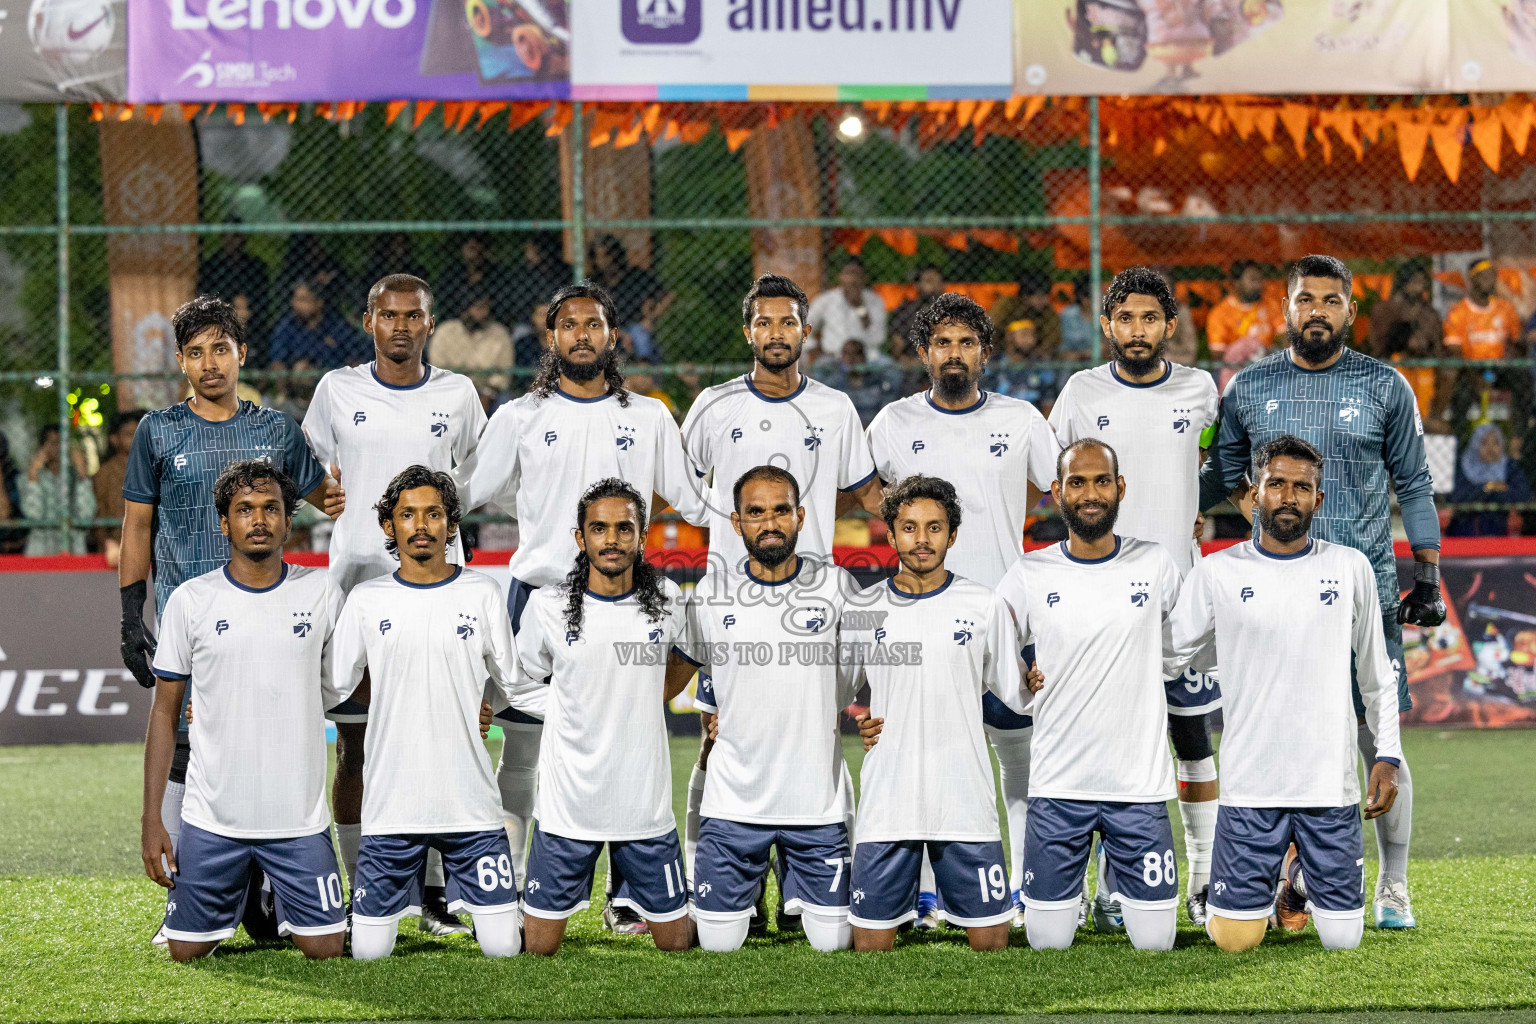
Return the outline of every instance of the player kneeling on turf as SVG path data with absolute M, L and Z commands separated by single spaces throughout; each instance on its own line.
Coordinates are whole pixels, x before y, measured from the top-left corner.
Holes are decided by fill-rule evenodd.
M 1098 831 L 1107 861 L 1110 891 L 1099 892 L 1100 900 L 1113 899 L 1122 905 L 1126 932 L 1137 949 L 1169 950 L 1175 942 L 1179 890 L 1167 801 L 1176 795 L 1174 773 L 1166 751 L 1165 624 L 1179 594 L 1179 570 L 1165 549 L 1155 542 L 1117 535 L 1113 529 L 1126 488 L 1114 450 L 1101 440 L 1085 437 L 1060 453 L 1052 489 L 1068 530 L 1068 540 L 1021 556 L 997 589 L 1013 612 L 1024 644 L 1033 646 L 1045 684 L 1035 692 L 1023 893 L 1028 941 L 1033 948 L 1064 949 L 1072 945 L 1093 833 Z
M 613 901 L 640 912 L 658 949 L 681 952 L 694 942 L 680 846 L 673 810 L 669 743 L 664 717 L 665 702 L 683 691 L 698 666 L 682 654 L 690 645 L 680 588 L 644 560 L 645 515 L 642 495 L 622 480 L 607 477 L 586 490 L 577 505 L 574 533 L 579 552 L 564 584 L 535 589 L 524 609 L 516 642 L 518 677 L 511 704 L 517 710 L 544 720 L 533 831 L 523 899 L 528 952 L 550 956 L 559 950 L 570 916 L 589 905 L 597 860 L 605 843 L 624 880 Z
M 450 912 L 469 911 L 481 949 L 488 956 L 512 956 L 520 950 L 518 896 L 492 765 L 481 738 L 480 715 L 484 696 L 503 706 L 516 668 L 510 629 L 499 585 L 489 576 L 447 562 L 446 552 L 462 514 L 456 490 L 449 475 L 416 464 L 396 475 L 375 507 L 390 552 L 401 556 L 398 571 L 357 585 L 350 593 L 337 624 L 333 661 L 339 697 L 368 704 L 362 837 L 352 895 L 352 952 L 355 959 L 378 959 L 391 954 L 400 917 L 421 913 L 418 881 L 430 847 L 441 852 Z M 360 686 L 366 668 L 371 682 Z
M 300 495 L 290 477 L 264 460 L 243 460 L 227 466 L 214 485 L 214 503 L 232 554 L 226 566 L 184 582 L 166 603 L 153 670 L 158 682 L 146 740 L 142 854 L 148 877 L 169 889 L 164 926 L 172 957 L 181 962 L 210 954 L 240 923 L 252 867 L 265 871 L 275 895 L 278 929 L 311 958 L 330 958 L 344 953 L 345 913 L 325 794 L 327 759 L 323 711 L 336 701 L 323 678 L 322 661 L 340 600 L 325 571 L 284 564 L 281 554 Z M 179 839 L 174 850 L 161 816 L 162 798 L 175 743 L 183 690 L 194 690 L 198 709 L 190 725 L 191 750 Z
M 896 577 L 853 595 L 843 616 L 842 637 L 857 670 L 871 684 L 871 723 L 884 731 L 863 761 L 850 898 L 854 948 L 864 951 L 891 949 L 898 926 L 914 918 L 922 855 L 926 846 L 949 923 L 967 929 L 972 950 L 1005 949 L 1014 909 L 1004 867 L 995 785 L 982 722 L 982 696 L 989 690 L 1017 714 L 1027 713 L 1017 632 L 1006 604 L 989 589 L 945 570 L 944 560 L 960 525 L 961 510 L 954 487 L 945 480 L 912 475 L 887 491 L 880 507 L 902 566 Z
M 689 623 L 703 662 L 696 705 L 713 718 L 714 745 L 704 788 L 698 846 L 693 865 L 695 916 L 701 946 L 710 951 L 739 949 L 747 934 L 771 850 L 777 846 L 782 867 L 783 906 L 800 915 L 811 946 L 824 951 L 848 948 L 849 834 L 843 817 L 852 797 L 837 726 L 840 708 L 852 701 L 851 674 L 839 672 L 838 632 L 845 601 L 857 588 L 850 574 L 826 560 L 796 554 L 796 543 L 806 515 L 795 476 L 777 466 L 763 465 L 748 470 L 734 483 L 732 524 L 748 551 L 744 569 L 714 566 L 698 584 L 688 604 Z M 775 654 L 763 665 L 751 652 L 766 648 Z
M 1393 807 L 1400 754 L 1396 670 L 1387 654 L 1373 569 L 1366 556 L 1353 548 L 1309 537 L 1312 518 L 1322 503 L 1323 456 L 1304 440 L 1284 434 L 1259 448 L 1252 457 L 1256 526 L 1252 542 L 1230 547 L 1197 563 L 1184 583 L 1171 621 L 1174 656 L 1185 660 L 1214 636 L 1223 675 L 1225 728 L 1222 742 L 1223 778 L 1212 863 L 1208 933 L 1224 951 L 1255 948 L 1263 938 L 1286 851 L 1293 842 L 1298 855 L 1286 871 L 1288 888 L 1306 901 L 1325 949 L 1353 949 L 1363 933 L 1363 846 L 1356 764 L 1356 721 L 1351 694 L 1352 658 L 1378 755 L 1371 768 L 1365 818 L 1375 818 Z

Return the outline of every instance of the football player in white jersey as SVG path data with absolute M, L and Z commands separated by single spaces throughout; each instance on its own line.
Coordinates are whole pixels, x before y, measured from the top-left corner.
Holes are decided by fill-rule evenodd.
M 261 867 L 274 893 L 279 935 L 289 935 L 309 958 L 331 958 L 344 953 L 346 920 L 325 795 L 326 748 L 323 712 L 333 694 L 321 669 L 341 597 L 323 571 L 284 564 L 281 553 L 300 494 L 286 473 L 262 460 L 240 460 L 227 467 L 215 483 L 213 503 L 232 552 L 227 565 L 178 586 L 165 605 L 153 670 L 159 680 L 146 740 L 141 852 L 148 877 L 170 890 L 163 924 L 171 956 L 179 962 L 207 955 L 240 924 L 252 868 Z M 175 849 L 161 816 L 161 803 L 173 750 L 184 689 L 195 690 L 197 711 L 189 726 L 191 747 L 181 829 Z
M 728 568 L 739 573 L 748 554 L 733 522 L 733 489 L 747 470 L 768 464 L 788 471 L 796 481 L 805 520 L 798 539 L 798 553 L 831 562 L 836 515 L 863 502 L 870 507 L 878 503 L 878 480 L 856 409 L 847 395 L 801 373 L 798 364 L 811 328 L 807 321 L 808 301 L 803 289 L 786 277 L 765 274 L 756 280 L 742 301 L 742 329 L 755 361 L 751 373 L 704 390 L 693 402 L 683 426 L 684 447 L 692 470 L 703 483 L 710 523 L 710 571 Z M 700 826 L 700 808 L 706 785 L 712 713 L 703 713 L 700 755 L 689 781 L 684 850 L 691 870 Z M 781 926 L 793 927 L 798 916 L 788 912 L 780 917 Z
M 1167 343 L 1177 328 L 1177 301 L 1167 281 L 1153 270 L 1137 266 L 1118 273 L 1106 291 L 1100 323 L 1114 360 L 1071 376 L 1051 412 L 1050 422 L 1063 446 L 1085 438 L 1099 438 L 1113 447 L 1128 484 L 1117 527 L 1118 534 L 1163 544 L 1183 575 L 1187 573 L 1200 552 L 1192 537 L 1199 510 L 1198 468 L 1215 432 L 1218 398 L 1213 378 L 1205 370 L 1175 364 L 1164 355 Z M 1219 788 L 1208 717 L 1220 705 L 1220 691 L 1213 676 L 1192 668 L 1168 684 L 1168 730 L 1178 762 L 1178 796 L 1189 866 L 1186 905 L 1191 922 L 1203 926 Z M 1118 918 L 1103 885 L 1094 909 L 1096 923 Z M 1197 661 L 1198 667 L 1207 668 L 1208 656 Z
M 1225 951 L 1247 950 L 1259 944 L 1277 904 L 1275 879 L 1283 873 L 1288 910 L 1311 913 L 1325 949 L 1353 949 L 1361 942 L 1364 924 L 1363 847 L 1357 762 L 1357 722 L 1351 694 L 1352 661 L 1377 755 L 1370 769 L 1364 818 L 1376 818 L 1390 810 L 1397 797 L 1397 776 L 1401 761 L 1396 674 L 1383 637 L 1375 572 L 1366 556 L 1354 548 L 1309 537 L 1310 524 L 1322 501 L 1322 455 L 1305 440 L 1285 434 L 1256 449 L 1252 460 L 1256 521 L 1253 539 L 1199 561 L 1184 582 L 1171 622 L 1173 656 L 1185 661 L 1214 637 L 1225 679 L 1222 787 L 1211 873 L 1208 934 Z M 1287 848 L 1294 843 L 1297 855 L 1287 864 Z
M 955 542 L 964 515 L 954 487 L 942 479 L 914 475 L 886 491 L 881 507 L 902 566 L 897 575 L 849 598 L 841 634 L 858 673 L 871 687 L 870 722 L 884 733 L 863 761 L 850 897 L 853 944 L 860 951 L 891 949 L 898 926 L 914 918 L 923 852 L 928 852 L 949 923 L 966 928 L 972 950 L 1005 949 L 1014 909 L 1004 869 L 995 788 L 982 728 L 982 694 L 991 692 L 1017 715 L 1027 711 L 1018 634 L 1006 604 L 989 588 L 945 569 L 946 556 Z
M 526 394 L 498 409 L 487 425 L 474 460 L 461 471 L 466 507 L 473 510 L 500 498 L 515 497 L 520 543 L 509 564 L 511 579 L 507 606 L 514 634 L 519 630 L 524 606 L 532 590 L 562 582 L 577 552 L 569 517 L 584 492 L 597 481 L 612 477 L 626 481 L 642 495 L 642 518 L 652 519 L 652 494 L 657 494 L 693 525 L 707 523 L 701 490 L 686 463 L 677 424 L 664 404 L 655 399 L 630 393 L 623 385 L 617 335 L 617 311 L 607 291 L 588 283 L 563 287 L 551 298 L 545 320 L 546 346 L 537 376 Z M 542 724 L 512 707 L 497 714 L 505 736 L 497 779 L 520 878 L 531 832 Z M 623 933 L 643 932 L 643 924 L 629 911 L 612 905 L 604 909 L 604 926 Z
M 844 817 L 852 802 L 851 782 L 842 759 L 838 711 L 852 700 L 851 675 L 839 671 L 839 624 L 847 598 L 858 589 L 853 577 L 827 559 L 796 553 L 807 517 L 795 475 L 775 465 L 763 465 L 749 469 L 734 483 L 732 526 L 744 544 L 748 559 L 742 568 L 714 564 L 695 588 L 687 606 L 701 668 L 696 707 L 711 716 L 715 747 L 702 802 L 703 819 L 692 874 L 696 922 L 702 947 L 714 951 L 735 951 L 746 938 L 771 849 L 779 851 L 785 907 L 799 917 L 812 947 L 824 951 L 847 948 L 852 938 L 848 921 L 849 832 Z M 755 654 L 766 647 L 774 652 L 766 665 Z
M 448 562 L 447 553 L 462 515 L 455 487 L 449 474 L 415 464 L 391 480 L 376 506 L 377 519 L 400 566 L 394 573 L 357 584 L 347 598 L 336 627 L 332 653 L 335 686 L 341 695 L 364 701 L 371 712 L 358 869 L 352 892 L 352 953 L 355 959 L 379 959 L 392 953 L 399 918 L 421 912 L 417 881 L 430 848 L 441 853 L 449 901 L 446 912 L 469 911 L 482 952 L 492 957 L 513 956 L 520 949 L 518 895 L 490 760 L 482 741 L 478 717 L 485 698 L 504 705 L 512 689 L 515 663 L 510 629 L 502 610 L 502 590 L 492 577 Z
M 684 652 L 691 647 L 681 589 L 644 560 L 644 498 L 628 482 L 608 477 L 589 488 L 577 502 L 574 535 L 579 552 L 563 585 L 537 589 L 528 599 L 516 641 L 518 676 L 512 703 L 550 726 L 539 755 L 539 787 L 523 904 L 528 952 L 551 956 L 560 948 L 570 916 L 589 905 L 597 860 L 607 844 L 611 870 L 622 870 L 623 883 L 609 899 L 640 914 L 660 951 L 684 951 L 695 938 L 673 805 L 665 703 L 684 689 L 698 666 Z
M 487 420 L 475 386 L 467 376 L 428 365 L 422 355 L 434 325 L 432 291 L 426 282 L 409 274 L 392 274 L 377 281 L 369 291 L 364 324 L 374 340 L 375 360 L 366 365 L 333 370 L 320 379 L 302 426 L 319 459 L 360 499 L 335 522 L 330 544 L 330 573 L 345 595 L 363 581 L 391 573 L 396 566 L 375 521 L 372 505 L 394 476 L 414 463 L 445 472 L 468 459 Z M 327 711 L 337 728 L 336 767 L 332 795 L 338 839 L 349 880 L 356 872 L 363 793 L 363 767 L 367 712 L 362 704 L 349 702 Z M 440 858 L 429 857 L 427 888 L 423 894 L 421 928 L 436 935 L 467 934 L 470 929 L 447 913 Z M 450 562 L 464 561 L 457 536 L 451 540 Z
M 1048 423 L 1029 402 L 980 390 L 978 385 L 992 350 L 992 323 L 983 309 L 964 295 L 946 293 L 935 298 L 915 319 L 908 340 L 925 364 L 931 381 L 930 390 L 887 405 L 869 426 L 868 441 L 880 478 L 888 484 L 915 474 L 930 474 L 950 481 L 955 488 L 968 525 L 957 537 L 946 563 L 956 574 L 993 589 L 1022 551 L 1024 522 L 1054 477 L 1058 444 Z M 984 700 L 986 730 L 998 759 L 1011 845 L 1010 877 L 1017 908 L 1016 925 L 1022 925 L 1022 903 L 1018 903 L 1028 792 L 1030 722 L 1027 716 L 1012 715 L 998 700 Z M 937 926 L 936 904 L 925 868 L 918 928 Z M 872 515 L 879 510 L 866 502 Z
M 1024 554 L 997 588 L 1013 612 L 1028 659 L 1031 650 L 1045 681 L 1032 700 L 1033 733 L 1023 895 L 1028 939 L 1032 948 L 1068 949 L 1077 930 L 1081 891 L 1095 831 L 1099 833 L 1113 881 L 1106 887 L 1122 905 L 1125 929 L 1136 948 L 1170 950 L 1177 930 L 1178 884 L 1167 800 L 1175 796 L 1175 780 L 1165 741 L 1166 701 L 1163 658 L 1166 623 L 1178 596 L 1181 574 L 1162 544 L 1119 534 L 1114 527 L 1128 486 L 1112 448 L 1096 438 L 1075 441 L 1061 452 L 1053 493 L 1069 532 L 1064 542 Z

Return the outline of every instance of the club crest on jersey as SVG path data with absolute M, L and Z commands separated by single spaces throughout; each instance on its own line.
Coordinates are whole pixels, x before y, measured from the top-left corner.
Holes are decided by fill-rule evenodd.
M 791 610 L 789 617 L 789 625 L 794 631 L 809 634 L 817 634 L 828 622 L 828 610 L 822 606 L 812 606 L 804 608 Z
M 743 436 L 743 432 L 741 428 L 737 427 L 730 430 L 730 438 L 733 443 L 739 442 Z
M 177 905 L 174 900 L 169 900 L 167 904 L 167 908 L 166 912 L 167 916 L 173 915 L 176 911 Z
M 360 425 L 366 421 L 366 413 L 360 410 L 354 412 L 352 419 L 354 425 Z
M 466 640 L 474 635 L 477 617 L 461 613 L 458 615 L 459 623 L 456 629 L 456 634 L 459 639 Z
M 713 887 L 708 881 L 702 881 L 696 885 L 695 890 L 699 897 L 707 897 Z
M 1347 424 L 1351 424 L 1357 420 L 1361 414 L 1361 409 L 1357 406 L 1352 405 L 1339 410 L 1338 415 L 1340 420 Z
M 1148 584 L 1144 582 L 1131 582 L 1133 590 L 1130 600 L 1134 607 L 1142 607 L 1146 605 L 1149 595 L 1147 588 Z
M 1046 600 L 1048 608 L 1053 606 L 1061 600 L 1058 592 L 1050 592 L 1047 596 Z
M 1330 606 L 1339 598 L 1338 581 L 1335 580 L 1324 579 L 1320 581 L 1323 588 L 1319 595 L 1321 603 Z
M 662 641 L 664 635 L 664 631 L 661 627 L 657 627 L 650 630 L 647 638 L 649 643 L 658 643 Z
M 565 640 L 568 646 L 572 646 L 580 637 L 579 632 L 572 629 L 567 629 L 565 636 Z
M 1226 891 L 1227 885 L 1224 880 L 1218 880 L 1213 883 L 1211 891 L 1212 895 L 1220 895 Z
M 378 628 L 381 636 L 387 633 L 392 627 L 390 620 L 384 619 L 380 621 Z
M 217 635 L 221 635 L 230 628 L 229 621 L 222 619 L 216 622 L 215 629 Z
M 1096 422 L 1098 429 L 1102 430 L 1108 427 L 1110 423 L 1110 418 L 1106 415 L 1101 415 L 1097 417 Z
M 854 904 L 861 904 L 866 895 L 863 888 L 853 890 L 851 894 L 851 899 Z
M 537 878 L 529 878 L 525 887 L 528 891 L 537 891 L 541 888 L 541 884 Z
M 990 441 L 988 451 L 992 456 L 1000 458 L 1008 451 L 1010 434 L 1005 433 L 994 433 L 990 435 Z
M 1025 885 L 1028 886 L 1032 884 L 1034 877 L 1034 873 L 1031 869 L 1027 869 L 1024 878 Z
M 1240 591 L 1240 597 L 1242 602 L 1246 603 L 1246 601 L 1254 596 L 1254 592 L 1253 588 L 1244 586 Z
M 1191 422 L 1188 409 L 1174 409 L 1173 411 L 1175 418 L 1173 424 L 1173 429 L 1177 432 L 1181 434 L 1185 433 Z
M 544 433 L 544 442 L 547 447 L 552 445 L 556 441 L 558 436 L 556 431 L 551 430 Z
M 911 448 L 912 452 L 915 453 L 925 449 L 925 443 L 921 440 L 913 440 Z
M 736 624 L 736 617 L 732 614 L 728 614 L 723 617 L 722 624 L 727 629 Z
M 440 438 L 445 437 L 449 426 L 450 414 L 432 413 L 433 421 L 430 428 L 431 435 Z
M 822 439 L 823 428 L 817 427 L 807 427 L 807 434 L 804 440 L 804 445 L 807 450 L 815 452 L 819 450 Z
M 1265 413 L 1272 413 L 1278 409 L 1279 403 L 1277 399 L 1271 399 L 1266 401 L 1265 406 Z
M 306 637 L 312 628 L 312 624 L 311 620 L 312 616 L 312 612 L 295 612 L 293 614 L 297 621 L 293 625 L 293 634 L 301 639 Z
M 635 428 L 619 425 L 616 437 L 616 445 L 620 451 L 627 451 L 631 449 L 635 442 Z
M 365 887 L 358 887 L 353 894 L 353 900 L 354 904 L 366 897 L 367 891 Z
M 973 636 L 974 622 L 957 618 L 955 621 L 957 627 L 954 632 L 952 637 L 959 646 L 965 646 Z

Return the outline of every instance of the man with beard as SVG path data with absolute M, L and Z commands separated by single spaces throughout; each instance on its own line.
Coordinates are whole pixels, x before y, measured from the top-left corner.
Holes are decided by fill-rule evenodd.
M 891 483 L 915 474 L 935 475 L 952 483 L 969 526 L 957 536 L 946 563 L 957 574 L 989 588 L 995 587 L 1022 551 L 1024 520 L 1052 482 L 1059 445 L 1048 423 L 1028 401 L 980 390 L 978 384 L 992 350 L 992 324 L 983 308 L 962 294 L 946 293 L 935 298 L 916 318 L 909 337 L 929 373 L 930 390 L 887 405 L 868 428 L 869 446 L 881 479 Z M 1023 874 L 1022 858 L 1028 790 L 1030 718 L 1011 713 L 1000 701 L 984 700 L 986 730 L 998 758 L 1010 833 L 1012 889 L 1016 896 Z M 938 915 L 929 872 L 924 873 L 918 928 L 937 927 Z M 866 499 L 866 508 L 875 516 L 879 508 Z M 1016 925 L 1022 926 L 1022 904 L 1018 904 Z
M 1369 785 L 1364 817 L 1384 821 L 1399 797 L 1401 767 L 1397 698 L 1401 670 L 1380 629 L 1379 572 L 1359 550 L 1308 535 L 1323 500 L 1328 471 L 1320 451 L 1296 436 L 1280 435 L 1257 448 L 1251 461 L 1258 526 L 1252 541 L 1225 549 L 1199 562 L 1185 581 L 1170 623 L 1174 662 L 1185 660 L 1213 639 L 1226 676 L 1222 752 L 1224 769 L 1211 876 L 1208 933 L 1223 950 L 1242 951 L 1261 943 L 1272 907 L 1312 912 L 1324 949 L 1353 949 L 1363 932 L 1362 841 L 1355 745 L 1370 742 Z M 1285 887 L 1276 894 L 1274 880 L 1284 864 Z M 1366 715 L 1357 727 L 1356 709 L 1363 699 Z
M 425 280 L 397 273 L 381 279 L 370 288 L 363 324 L 372 337 L 376 357 L 372 363 L 330 371 L 320 380 L 304 420 L 304 431 L 319 457 L 361 499 L 338 518 L 330 542 L 330 574 L 345 595 L 366 580 L 389 574 L 397 565 L 370 514 L 372 504 L 398 472 L 415 463 L 446 472 L 467 460 L 487 420 L 473 381 L 466 376 L 426 364 L 422 353 L 435 326 L 433 292 Z M 362 699 L 350 700 L 326 712 L 337 727 L 337 763 L 332 792 L 338 839 L 349 880 L 356 874 L 362 819 L 365 739 L 368 719 L 365 691 Z M 441 862 L 435 851 L 429 858 L 419 927 L 437 936 L 468 934 L 470 929 L 448 913 Z M 456 534 L 448 539 L 448 559 L 458 565 L 465 560 Z
M 712 566 L 695 589 L 687 607 L 701 669 L 696 707 L 710 716 L 715 747 L 701 805 L 702 821 L 691 873 L 700 943 L 708 951 L 739 949 L 747 935 L 771 850 L 778 849 L 783 907 L 799 919 L 813 948 L 827 952 L 849 946 L 847 867 L 851 860 L 848 814 L 852 809 L 852 785 L 841 754 L 838 713 L 854 696 L 839 674 L 839 624 L 847 598 L 858 588 L 849 574 L 826 560 L 796 554 L 807 516 L 794 475 L 774 465 L 759 465 L 742 474 L 734 484 L 732 524 L 748 551 L 744 567 Z M 772 648 L 776 656 L 766 665 L 751 656 L 752 649 Z
M 836 515 L 855 504 L 878 504 L 878 483 L 857 411 L 847 395 L 801 373 L 797 364 L 811 331 L 806 294 L 792 280 L 775 274 L 759 277 L 742 301 L 743 331 L 754 358 L 753 372 L 704 390 L 695 400 L 683 425 L 684 447 L 709 508 L 711 572 L 741 572 L 746 559 L 745 536 L 735 525 L 733 486 L 753 467 L 779 466 L 792 477 L 804 518 L 798 549 L 800 556 L 830 562 Z M 700 827 L 700 806 L 706 786 L 711 714 L 704 714 L 700 755 L 689 781 L 684 847 L 691 867 Z
M 1444 622 L 1446 611 L 1440 588 L 1439 527 L 1423 443 L 1423 428 L 1413 391 L 1397 370 L 1344 345 L 1356 313 L 1350 271 L 1336 258 L 1315 255 L 1303 258 L 1290 270 L 1286 308 L 1290 348 L 1242 369 L 1223 395 L 1218 440 L 1200 475 L 1200 508 L 1210 509 L 1242 485 L 1252 451 L 1282 435 L 1297 435 L 1328 456 L 1323 465 L 1323 489 L 1331 495 L 1327 510 L 1316 519 L 1315 536 L 1362 551 L 1373 565 L 1388 657 L 1396 670 L 1399 709 L 1412 707 L 1403 665 L 1402 624 L 1432 627 Z M 1415 924 L 1406 883 L 1412 807 L 1412 777 L 1405 763 L 1400 770 L 1398 800 L 1376 827 L 1380 864 L 1373 915 L 1379 928 L 1412 928 Z M 1394 485 L 1415 564 L 1413 591 L 1401 601 L 1393 547 L 1390 495 Z M 1375 762 L 1376 747 L 1364 719 L 1366 709 L 1357 686 L 1358 746 L 1367 763 Z M 1306 915 L 1282 913 L 1286 927 L 1303 927 Z M 1229 684 L 1239 669 L 1222 663 Z
M 1101 440 L 1085 437 L 1062 450 L 1052 491 L 1069 531 L 1067 540 L 1023 555 L 997 587 L 1014 616 L 1025 651 L 1044 676 L 1044 687 L 1035 691 L 1023 896 L 1028 940 L 1035 949 L 1064 949 L 1072 945 L 1094 832 L 1098 832 L 1109 870 L 1101 876 L 1101 897 L 1112 896 L 1122 907 L 1125 931 L 1136 948 L 1171 950 L 1177 928 L 1178 884 L 1167 800 L 1175 794 L 1174 775 L 1165 747 L 1164 630 L 1178 595 L 1180 572 L 1163 544 L 1116 533 L 1115 526 L 1127 488 L 1115 450 Z
M 1063 445 L 1094 437 L 1112 446 L 1119 456 L 1129 495 L 1120 510 L 1119 533 L 1162 545 L 1183 576 L 1200 555 L 1191 535 L 1198 515 L 1198 473 L 1203 451 L 1214 437 L 1219 399 L 1210 374 L 1196 368 L 1177 365 L 1165 357 L 1167 345 L 1177 329 L 1177 301 L 1166 279 L 1147 267 L 1131 267 L 1116 276 L 1106 291 L 1100 325 L 1114 357 L 1109 363 L 1077 373 L 1068 381 L 1051 413 L 1050 422 Z M 1202 924 L 1219 791 L 1208 716 L 1219 707 L 1220 694 L 1213 676 L 1192 669 L 1167 684 L 1168 730 L 1178 762 L 1179 803 L 1189 861 L 1186 906 L 1192 923 Z M 1109 901 L 1101 860 L 1100 893 L 1094 907 L 1095 926 L 1113 928 L 1118 912 Z
M 514 634 L 520 629 L 523 609 L 532 590 L 562 582 L 578 551 L 568 518 L 585 491 L 600 480 L 614 478 L 627 482 L 642 496 L 641 519 L 650 520 L 654 493 L 691 523 L 704 526 L 707 514 L 693 474 L 689 472 L 676 422 L 661 401 L 627 391 L 619 364 L 617 311 L 608 292 L 588 282 L 563 287 L 551 298 L 544 321 L 546 346 L 538 374 L 526 394 L 498 409 L 486 427 L 474 463 L 461 471 L 466 508 L 472 510 L 494 501 L 515 499 L 521 541 L 508 567 L 511 577 L 507 606 Z M 518 873 L 521 878 L 531 828 L 542 722 L 511 707 L 498 715 L 505 737 L 497 776 Z M 609 905 L 604 910 L 605 927 L 628 934 L 644 931 L 643 922 L 629 910 Z

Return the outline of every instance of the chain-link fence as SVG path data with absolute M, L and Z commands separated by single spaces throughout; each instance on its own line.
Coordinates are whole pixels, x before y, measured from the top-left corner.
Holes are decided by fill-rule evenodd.
M 340 354 L 368 348 L 358 323 L 368 285 L 386 272 L 415 272 L 435 285 L 439 328 L 430 359 L 473 375 L 489 406 L 519 394 L 534 371 L 542 338 L 540 305 L 557 286 L 591 274 L 616 295 L 633 388 L 666 398 L 682 416 L 697 390 L 750 368 L 739 304 L 755 273 L 785 267 L 826 300 L 810 373 L 849 393 L 863 418 L 926 383 L 903 329 L 928 293 L 963 289 L 990 310 L 999 335 L 985 386 L 1049 406 L 1070 372 L 1105 356 L 1094 300 L 1110 273 L 1136 262 L 1158 266 L 1176 283 L 1183 314 L 1169 357 L 1206 366 L 1220 381 L 1285 339 L 1278 306 L 1286 262 L 1312 250 L 1339 254 L 1351 264 L 1362 309 L 1353 343 L 1403 365 L 1433 433 L 1463 440 L 1490 421 L 1517 467 L 1535 456 L 1525 323 L 1536 309 L 1533 167 L 1522 138 L 1500 138 L 1492 164 L 1435 150 L 1410 174 L 1389 129 L 1370 138 L 1319 123 L 1288 140 L 1268 117 L 1240 132 L 1204 113 L 1089 100 L 1026 110 L 1017 131 L 986 131 L 977 104 L 868 104 L 831 109 L 767 108 L 768 127 L 733 131 L 734 112 L 708 132 L 566 103 L 519 122 L 414 117 L 374 104 L 343 120 L 308 108 L 267 118 L 211 107 L 189 123 L 188 188 L 120 166 L 112 112 L 98 124 L 90 107 L 0 106 L 0 465 L 4 480 L 0 551 L 80 550 L 117 521 L 84 480 L 113 457 L 109 434 L 117 411 L 175 400 L 182 384 L 170 355 L 135 361 L 145 324 L 124 322 L 144 265 L 183 261 L 187 289 L 229 297 L 246 320 L 250 354 L 241 380 L 263 401 L 301 415 L 325 358 L 299 358 L 293 337 L 323 335 Z M 1527 508 L 1523 481 L 1504 492 L 1456 493 L 1458 514 L 1509 515 Z M 1448 505 L 1458 449 L 1455 439 L 1431 452 Z M 1494 297 L 1472 258 L 1494 254 Z M 65 439 L 52 456 L 41 433 L 51 423 Z M 135 216 L 134 205 L 169 211 L 158 217 Z

